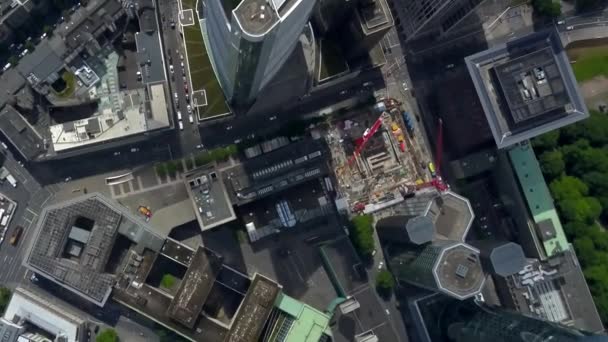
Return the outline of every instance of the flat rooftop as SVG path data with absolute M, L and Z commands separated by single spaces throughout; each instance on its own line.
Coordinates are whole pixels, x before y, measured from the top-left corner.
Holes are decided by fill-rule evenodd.
M 394 23 L 392 15 L 388 6 L 386 0 L 374 0 L 372 4 L 366 5 L 360 4 L 357 9 L 357 15 L 366 34 L 377 32 L 388 29 L 393 26 Z
M 207 297 L 222 265 L 222 258 L 213 252 L 201 246 L 199 246 L 185 275 L 176 294 L 168 308 L 168 315 L 176 321 L 189 328 L 193 328 L 197 321 Z
M 435 263 L 433 270 L 433 274 L 436 280 L 440 290 L 460 299 L 468 298 L 480 292 L 485 281 L 485 275 L 483 271 L 479 257 L 479 251 L 468 245 L 463 243 L 457 243 L 443 249 L 440 256 Z
M 84 339 L 87 321 L 73 313 L 66 307 L 62 307 L 57 304 L 46 299 L 44 295 L 25 288 L 20 287 L 16 289 L 4 314 L 5 319 L 18 324 L 20 323 L 26 326 L 24 334 L 28 332 L 27 326 L 33 326 L 37 329 L 41 329 L 56 336 L 62 336 L 60 340 L 68 342 L 76 342 Z M 9 341 L 23 341 L 21 339 Z
M 508 154 L 514 171 L 520 186 L 520 190 L 526 201 L 528 209 L 532 216 L 535 223 L 531 229 L 537 229 L 531 235 L 537 239 L 537 246 L 542 246 L 542 254 L 550 257 L 570 248 L 560 220 L 553 202 L 553 199 L 550 193 L 534 151 L 528 143 L 511 149 Z
M 236 219 L 236 216 L 229 197 L 224 183 L 221 179 L 219 171 L 212 167 L 203 167 L 191 171 L 184 176 L 187 191 L 191 199 L 198 222 L 203 231 L 209 229 L 213 228 Z
M 471 76 L 494 137 L 497 147 L 503 148 L 575 122 L 588 117 L 588 111 L 581 96 L 568 59 L 558 34 L 554 29 L 530 34 L 465 58 Z
M 468 199 L 451 191 L 447 191 L 432 199 L 429 203 L 424 215 L 431 218 L 435 226 L 435 232 L 437 237 L 454 241 L 459 241 L 464 242 L 467 234 L 475 217 L 472 207 Z
M 143 82 L 147 84 L 161 82 L 165 81 L 165 70 L 159 33 L 156 29 L 156 22 L 153 22 L 154 31 L 150 32 L 139 32 L 135 34 L 135 38 L 137 49 L 138 64 L 139 64 Z M 155 20 L 156 16 L 152 10 L 152 15 L 147 16 Z
M 156 235 L 137 217 L 132 214 L 123 206 L 97 193 L 93 193 L 43 208 L 36 225 L 36 236 L 23 263 L 27 268 L 94 303 L 102 307 L 108 298 L 117 275 L 110 272 L 107 261 L 111 258 L 115 241 L 119 235 L 127 239 L 134 244 L 133 249 L 136 253 L 143 253 L 144 249 L 159 251 L 162 246 L 164 239 Z
M 275 302 L 280 292 L 281 288 L 279 284 L 259 274 L 255 274 L 251 285 L 237 313 L 237 316 L 230 329 L 230 331 L 225 341 L 228 342 L 257 342 L 269 316 L 274 307 Z
M 327 172 L 324 162 L 326 152 L 325 148 L 320 142 L 312 140 L 303 140 L 248 160 L 232 168 L 223 171 L 222 176 L 233 204 L 241 205 L 286 189 L 309 180 L 321 177 Z
M 6 105 L 0 113 L 0 130 L 25 159 L 29 160 L 33 160 L 42 154 L 46 152 L 44 140 L 38 133 L 16 109 L 10 105 Z

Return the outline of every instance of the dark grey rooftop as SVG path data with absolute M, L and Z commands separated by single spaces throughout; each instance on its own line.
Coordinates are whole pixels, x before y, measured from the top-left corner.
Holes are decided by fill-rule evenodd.
M 305 139 L 246 161 L 232 168 L 223 171 L 222 175 L 232 203 L 241 205 L 283 190 L 312 179 L 320 177 L 327 172 L 324 162 L 326 151 L 324 146 L 319 141 Z
M 483 271 L 479 257 L 479 252 L 469 245 L 462 243 L 445 242 L 447 243 L 442 243 L 443 249 L 440 256 L 436 261 L 433 271 L 434 276 L 440 289 L 456 298 L 463 299 L 471 297 L 480 292 L 485 281 L 485 275 Z
M 26 120 L 21 115 L 16 109 L 9 105 L 6 105 L 0 113 L 0 130 L 7 138 L 10 142 L 26 160 L 33 160 L 46 151 L 44 147 L 44 140 Z
M 126 208 L 98 193 L 93 193 L 44 208 L 39 217 L 36 227 L 36 236 L 24 264 L 27 268 L 94 303 L 100 306 L 104 305 L 110 294 L 116 275 L 107 272 L 106 266 L 118 233 L 136 244 L 133 250 L 140 254 L 146 249 L 159 251 L 164 240 L 151 232 L 139 218 L 128 212 Z M 69 237 L 77 222 L 89 222 L 89 227 L 79 227 L 88 230 L 87 242 L 83 243 Z
M 198 318 L 219 271 L 222 265 L 222 258 L 210 250 L 203 247 L 199 246 L 185 275 L 176 294 L 168 308 L 168 316 L 185 326 L 192 329 L 198 321 Z
M 35 76 L 35 80 L 30 78 L 31 83 L 37 84 L 38 82 L 45 81 L 48 77 L 57 72 L 60 71 L 64 64 L 63 60 L 55 53 L 46 40 L 41 43 L 31 52 L 22 58 L 17 66 L 17 69 L 23 76 L 27 78 L 31 75 Z
M 507 276 L 513 274 L 522 270 L 525 264 L 526 260 L 522 247 L 518 244 L 512 242 L 508 242 L 497 246 L 490 251 L 489 260 L 491 263 L 492 270 L 487 270 L 502 276 Z
M 393 26 L 393 18 L 389 8 L 385 0 L 375 0 L 368 5 L 360 4 L 357 9 L 357 14 L 361 21 L 362 26 L 366 34 L 371 34 L 371 33 L 388 29 Z
M 410 240 L 415 243 L 420 244 L 428 242 L 432 240 L 435 231 L 435 227 L 433 222 L 431 218 L 427 216 L 418 216 L 408 220 L 406 226 L 406 230 Z
M 557 32 L 553 29 L 534 33 L 465 58 L 471 76 L 494 137 L 497 147 L 503 148 L 575 122 L 588 117 L 587 109 L 581 96 L 568 59 Z
M 273 281 L 261 275 L 256 273 L 244 299 L 238 311 L 225 342 L 257 342 L 265 324 L 274 306 L 275 301 L 281 289 L 280 285 Z
M 425 215 L 430 217 L 433 221 L 435 225 L 435 232 L 439 238 L 464 242 L 467 234 L 475 216 L 472 208 L 468 199 L 451 191 L 447 191 L 438 196 L 433 198 L 428 205 Z
M 160 45 L 160 37 L 158 31 L 155 31 L 151 33 L 143 32 L 139 32 L 135 35 L 138 54 L 138 62 L 141 69 L 143 80 L 146 83 L 153 83 L 165 81 L 165 77 L 164 66 L 162 56 L 162 49 Z

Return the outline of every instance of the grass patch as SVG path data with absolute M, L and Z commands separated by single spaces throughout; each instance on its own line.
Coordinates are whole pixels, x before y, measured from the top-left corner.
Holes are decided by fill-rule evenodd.
M 199 108 L 202 117 L 210 117 L 231 112 L 229 111 L 223 92 L 215 75 L 205 48 L 203 39 L 195 7 L 196 0 L 182 0 L 183 9 L 190 9 L 194 10 L 195 16 L 194 25 L 183 27 L 188 59 L 190 73 L 193 91 L 205 89 L 208 101 L 207 106 Z
M 320 78 L 321 80 L 341 73 L 347 71 L 348 69 L 344 56 L 337 45 L 326 39 L 321 42 L 321 53 Z
M 64 71 L 61 78 L 65 84 L 63 90 L 56 92 L 56 95 L 61 98 L 66 98 L 71 97 L 74 93 L 76 80 L 75 79 L 75 75 L 72 73 L 68 71 Z
M 161 280 L 161 287 L 168 289 L 172 289 L 172 287 L 176 284 L 178 279 L 174 276 L 170 274 L 164 274 Z
M 578 82 L 583 82 L 591 79 L 597 76 L 604 76 L 608 77 L 608 45 L 601 46 L 596 46 L 572 49 L 567 52 L 571 60 L 577 62 L 571 64 L 576 78 Z

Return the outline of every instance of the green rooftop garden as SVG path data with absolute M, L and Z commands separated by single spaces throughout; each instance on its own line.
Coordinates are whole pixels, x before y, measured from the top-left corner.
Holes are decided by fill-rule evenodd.
M 198 19 L 199 18 L 195 18 L 194 25 L 183 27 L 192 87 L 192 91 L 205 90 L 207 99 L 207 106 L 199 107 L 200 117 L 206 118 L 231 112 L 228 107 L 222 90 L 216 77 L 207 54 Z M 183 10 L 190 9 L 196 10 L 196 0 L 182 0 Z M 196 17 L 197 16 L 196 11 L 194 11 Z

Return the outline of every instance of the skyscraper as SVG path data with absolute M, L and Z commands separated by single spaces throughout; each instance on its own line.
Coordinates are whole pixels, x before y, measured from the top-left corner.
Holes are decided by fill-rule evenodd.
M 436 322 L 424 322 L 428 329 L 439 330 L 441 334 L 441 341 L 458 342 L 485 342 L 489 341 L 496 342 L 556 342 L 593 341 L 604 342 L 608 341 L 608 336 L 596 335 L 529 316 L 524 315 L 497 307 L 490 306 L 470 300 L 464 301 L 457 301 L 446 298 L 432 304 L 442 309 L 438 316 L 433 317 Z M 420 306 L 421 314 L 425 313 L 426 308 Z M 434 325 L 439 323 L 439 327 Z
M 432 291 L 439 292 L 460 300 L 472 297 L 480 292 L 486 279 L 479 259 L 479 251 L 464 243 L 446 240 L 436 240 L 422 246 L 411 246 L 389 256 L 388 263 L 393 274 L 397 280 L 409 283 Z
M 457 24 L 475 9 L 475 8 L 485 0 L 400 0 L 400 5 L 395 7 L 401 20 L 402 30 L 407 40 L 416 39 L 426 35 L 433 35 L 437 36 L 446 33 L 455 28 Z
M 211 58 L 215 73 L 228 100 L 236 107 L 247 107 L 253 103 L 261 90 L 269 83 L 290 56 L 307 24 L 316 0 L 207 0 L 204 9 L 206 34 L 208 38 L 207 51 Z

